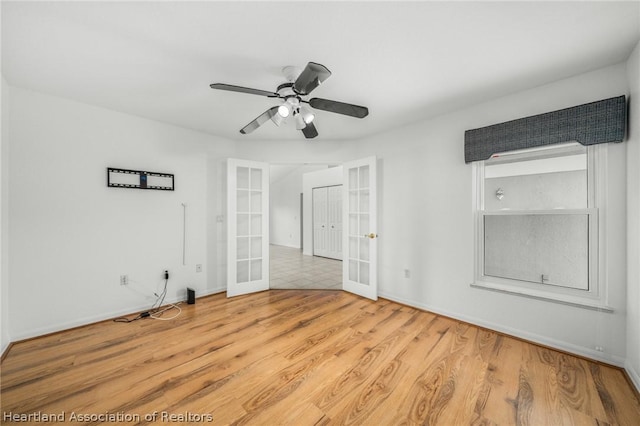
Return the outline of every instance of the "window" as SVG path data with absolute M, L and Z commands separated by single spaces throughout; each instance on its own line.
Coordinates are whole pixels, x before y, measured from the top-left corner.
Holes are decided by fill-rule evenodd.
M 603 206 L 598 205 L 606 171 L 605 166 L 606 145 L 585 147 L 578 144 L 563 144 L 493 155 L 489 160 L 474 163 L 475 171 L 476 252 L 475 281 L 472 286 L 602 310 L 611 311 L 606 305 L 605 281 L 601 275 L 603 259 L 599 258 L 599 242 L 604 231 L 601 219 Z

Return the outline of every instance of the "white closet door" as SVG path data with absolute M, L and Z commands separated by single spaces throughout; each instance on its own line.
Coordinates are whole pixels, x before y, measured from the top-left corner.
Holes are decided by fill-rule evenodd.
M 376 157 L 370 157 L 354 161 L 343 164 L 343 199 L 348 203 L 344 211 L 343 222 L 345 229 L 343 233 L 343 289 L 370 299 L 377 300 L 377 188 Z
M 313 254 L 319 256 L 327 256 L 328 250 L 328 246 L 327 229 L 328 225 L 327 208 L 327 204 L 328 192 L 326 187 L 319 188 L 314 188 L 312 192 L 313 216 L 313 227 L 314 231 L 313 236 Z
M 327 211 L 328 223 L 327 227 L 328 253 L 328 257 L 340 260 L 342 259 L 342 186 L 327 187 Z
M 227 239 L 227 297 L 265 290 L 269 289 L 269 164 L 237 159 L 228 159 L 227 164 Z
M 313 255 L 342 260 L 342 185 L 337 186 L 314 188 L 313 195 L 314 245 Z

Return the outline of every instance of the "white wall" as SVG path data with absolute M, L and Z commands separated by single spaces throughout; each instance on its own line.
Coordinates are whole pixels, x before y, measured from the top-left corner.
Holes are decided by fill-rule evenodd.
M 11 303 L 10 331 L 12 340 L 16 340 L 147 308 L 156 300 L 152 293 L 162 291 L 164 269 L 170 272 L 167 301 L 184 300 L 186 286 L 194 288 L 199 296 L 225 288 L 214 272 L 217 254 L 208 255 L 219 226 L 215 220 L 218 189 L 213 177 L 218 175 L 219 159 L 233 153 L 233 144 L 208 135 L 39 93 L 11 87 L 9 198 L 10 232 L 9 296 Z M 175 174 L 175 192 L 112 188 L 106 187 L 106 167 L 138 169 Z M 183 265 L 183 214 L 182 203 L 186 203 L 186 265 Z M 129 275 L 129 286 L 120 286 L 119 276 Z M 203 264 L 203 273 L 196 273 L 194 264 Z
M 303 177 L 303 209 L 305 220 L 303 224 L 303 254 L 313 256 L 313 197 L 312 192 L 313 188 L 324 187 L 328 186 L 341 185 L 343 181 L 343 169 L 341 165 L 323 170 L 307 173 Z
M 464 163 L 464 131 L 505 121 L 620 95 L 627 92 L 625 64 L 620 64 L 498 99 L 362 140 L 358 144 L 360 157 L 377 154 L 381 167 L 379 234 L 379 292 L 381 296 L 448 315 L 545 344 L 621 365 L 625 357 L 626 319 L 626 208 L 625 199 L 626 173 L 626 144 L 609 144 L 609 182 L 606 218 L 608 237 L 605 243 L 608 261 L 609 301 L 616 311 L 611 314 L 479 289 L 471 288 L 474 266 L 474 246 L 471 166 Z M 605 353 L 596 352 L 594 346 L 604 346 Z M 410 278 L 404 278 L 403 269 L 410 269 Z
M 206 265 L 207 270 L 207 288 L 202 293 L 196 293 L 196 298 L 205 294 L 221 292 L 226 290 L 227 274 L 227 245 L 226 198 L 226 162 L 227 158 L 233 156 L 233 145 L 227 141 L 214 141 L 209 148 L 207 163 L 207 257 Z
M 340 164 L 346 161 L 358 158 L 357 144 L 353 141 L 312 141 L 302 139 L 298 140 L 276 141 L 237 141 L 236 146 L 236 154 L 237 158 L 259 161 L 275 164 Z
M 640 391 L 640 41 L 636 46 L 627 63 L 627 74 L 630 94 L 629 101 L 629 120 L 627 148 L 627 234 L 628 241 L 627 264 L 628 269 L 627 274 L 627 357 L 625 367 L 636 386 Z
M 295 248 L 300 248 L 301 230 L 300 222 L 301 220 L 300 195 L 303 191 L 303 174 L 320 169 L 326 169 L 327 165 L 271 165 L 270 170 L 270 244 L 285 246 Z M 304 220 L 312 220 L 309 216 Z
M 0 157 L 0 193 L 1 197 L 0 204 L 0 354 L 4 353 L 10 343 L 9 322 L 9 301 L 8 294 L 9 290 L 8 271 L 8 175 L 9 168 L 8 166 L 9 132 L 9 86 L 2 75 L 0 94 L 1 102 L 1 134 Z

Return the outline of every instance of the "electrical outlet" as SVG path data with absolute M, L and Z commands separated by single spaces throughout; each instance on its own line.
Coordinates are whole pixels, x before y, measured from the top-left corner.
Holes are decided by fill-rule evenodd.
M 202 272 L 202 265 L 200 264 L 196 264 L 196 271 L 197 273 Z
M 120 278 L 120 285 L 128 285 L 128 275 L 121 275 Z
M 595 347 L 596 351 L 600 352 L 604 352 L 604 347 L 602 346 L 597 346 Z
M 410 278 L 411 274 L 410 275 L 410 270 L 408 269 L 404 269 L 404 277 L 406 278 Z

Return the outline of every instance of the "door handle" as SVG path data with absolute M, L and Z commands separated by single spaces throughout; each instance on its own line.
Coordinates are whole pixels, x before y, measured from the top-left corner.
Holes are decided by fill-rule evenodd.
M 371 239 L 374 239 L 378 237 L 378 235 L 374 233 L 369 233 L 371 234 L 365 234 L 364 237 L 367 237 Z

